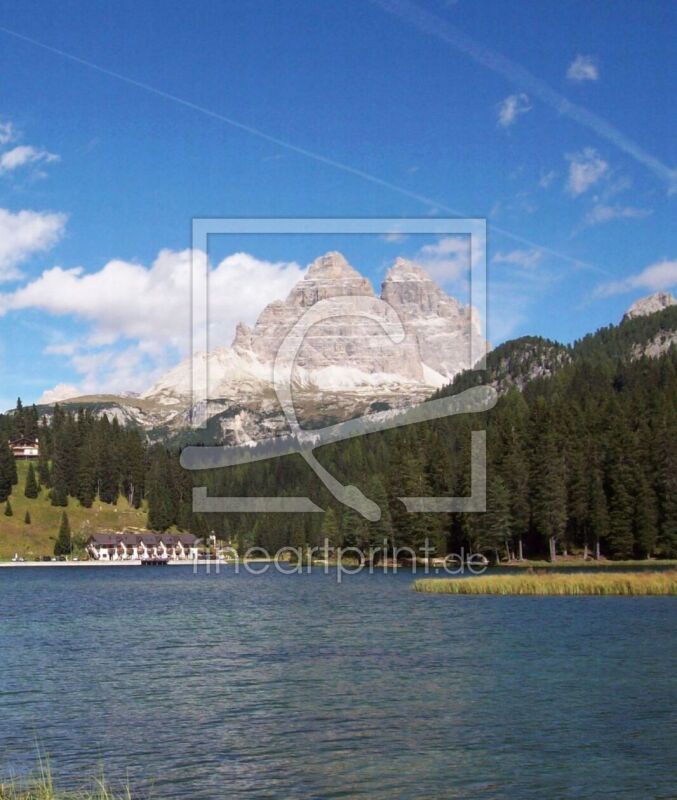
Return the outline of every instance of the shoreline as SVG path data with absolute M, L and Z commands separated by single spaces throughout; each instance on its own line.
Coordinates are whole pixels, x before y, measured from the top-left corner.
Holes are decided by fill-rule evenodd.
M 89 567 L 101 568 L 106 567 L 133 567 L 142 566 L 141 560 L 111 561 L 84 560 L 82 561 L 46 561 L 0 562 L 0 568 L 23 568 L 28 567 L 32 568 L 36 567 L 41 568 L 55 568 L 64 567 L 68 568 Z M 224 566 L 235 562 L 231 561 L 227 562 L 202 559 L 199 560 L 169 561 L 165 564 L 168 566 L 204 566 L 209 565 L 213 566 L 217 565 Z

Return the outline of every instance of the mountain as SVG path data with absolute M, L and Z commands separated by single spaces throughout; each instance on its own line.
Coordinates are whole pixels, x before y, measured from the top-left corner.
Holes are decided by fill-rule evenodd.
M 446 294 L 420 266 L 398 258 L 382 282 L 380 297 L 375 294 L 369 281 L 348 263 L 342 254 L 333 251 L 313 261 L 304 277 L 283 300 L 266 305 L 253 327 L 239 323 L 232 344 L 196 357 L 209 376 L 209 399 L 201 398 L 196 408 L 191 393 L 192 359 L 186 359 L 164 375 L 137 398 L 108 396 L 84 397 L 69 400 L 67 404 L 92 404 L 126 424 L 137 424 L 160 435 L 179 435 L 188 429 L 191 415 L 197 413 L 208 420 L 209 438 L 236 444 L 267 437 L 288 429 L 273 387 L 273 368 L 277 351 L 288 333 L 317 302 L 341 298 L 346 314 L 319 321 L 307 331 L 293 363 L 292 390 L 296 412 L 303 424 L 312 427 L 345 419 L 373 410 L 402 407 L 420 401 L 473 365 L 471 354 L 488 345 L 482 338 L 480 322 L 471 309 Z M 394 343 L 378 322 L 392 323 L 394 310 L 406 334 L 402 342 Z
M 551 377 L 567 367 L 584 362 L 603 363 L 614 369 L 620 364 L 645 357 L 658 358 L 677 345 L 677 305 L 670 294 L 658 293 L 633 304 L 623 316 L 619 325 L 606 326 L 569 345 L 536 336 L 525 336 L 502 343 L 487 355 L 485 369 L 462 372 L 448 385 L 437 391 L 437 397 L 454 394 L 472 386 L 489 384 L 501 394 L 514 387 L 521 390 L 534 381 Z
M 640 299 L 630 306 L 624 315 L 623 322 L 637 317 L 649 315 L 669 307 L 677 304 L 677 302 L 671 293 L 661 291 Z

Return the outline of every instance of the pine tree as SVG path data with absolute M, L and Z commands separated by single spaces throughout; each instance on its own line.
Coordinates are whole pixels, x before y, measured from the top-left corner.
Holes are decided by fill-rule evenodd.
M 633 443 L 628 424 L 620 408 L 615 406 L 614 425 L 611 431 L 607 472 L 607 491 L 609 510 L 609 529 L 608 538 L 610 557 L 617 559 L 628 559 L 632 557 L 634 547 L 633 524 L 634 508 L 633 499 L 634 477 L 631 461 L 633 454 Z
M 543 542 L 547 542 L 550 560 L 554 561 L 556 557 L 556 544 L 562 537 L 566 529 L 567 517 L 567 509 L 566 474 L 564 458 L 557 436 L 555 427 L 556 409 L 547 407 L 544 399 L 540 398 L 534 413 L 534 421 L 532 431 L 534 445 L 531 480 L 532 516 L 534 527 Z
M 50 479 L 51 486 L 50 497 L 51 505 L 59 507 L 67 507 L 68 501 L 71 467 L 71 462 L 74 455 L 71 442 L 65 428 L 68 421 L 65 416 L 62 421 L 56 422 L 56 408 L 54 424 L 59 426 L 55 432 L 54 451 Z
M 151 457 L 151 465 L 148 476 L 147 483 L 148 511 L 148 527 L 153 530 L 165 530 L 175 524 L 177 513 L 176 501 L 171 476 L 171 466 L 169 456 L 164 448 L 157 446 L 153 449 Z
M 27 510 L 25 514 L 24 521 L 25 524 L 31 524 L 31 519 L 30 512 Z
M 30 499 L 34 499 L 38 497 L 39 493 L 39 488 L 36 480 L 35 471 L 32 463 L 29 463 L 25 485 L 24 496 Z
M 499 552 L 503 548 L 509 560 L 512 556 L 510 544 L 512 525 L 510 513 L 510 501 L 506 487 L 501 478 L 497 476 L 489 480 L 487 491 L 487 510 L 483 517 L 484 540 L 482 544 L 482 549 L 488 549 L 494 551 L 497 563 L 500 559 Z
M 657 444 L 658 460 L 656 482 L 656 490 L 658 509 L 658 533 L 656 545 L 656 552 L 664 557 L 671 558 L 677 557 L 677 424 L 673 415 L 668 410 L 658 430 L 658 439 Z
M 321 528 L 321 544 L 323 547 L 326 539 L 329 548 L 335 547 L 339 544 L 338 539 L 338 525 L 336 513 L 332 507 L 330 507 L 324 512 Z
M 14 457 L 7 441 L 3 439 L 0 443 L 0 502 L 7 500 L 12 491 L 13 479 L 16 468 Z
M 70 554 L 72 548 L 70 524 L 66 512 L 62 512 L 61 522 L 57 538 L 55 542 L 54 551 L 54 556 L 62 556 Z
M 84 443 L 80 450 L 80 459 L 78 473 L 78 478 L 77 497 L 83 507 L 87 508 L 91 507 L 96 495 L 96 475 L 97 455 L 94 441 L 88 438 L 86 438 Z
M 40 440 L 38 467 L 38 477 L 40 484 L 47 487 L 51 487 L 49 461 L 47 451 L 46 437 L 42 436 Z
M 99 443 L 98 486 L 98 494 L 101 502 L 115 504 L 119 496 L 120 482 L 120 472 L 118 456 L 117 426 L 108 424 L 107 417 L 103 417 L 102 424 L 101 437 Z
M 602 471 L 599 465 L 593 462 L 590 469 L 588 511 L 585 523 L 585 544 L 587 548 L 588 541 L 594 542 L 595 559 L 599 559 L 601 555 L 601 543 L 607 540 L 609 531 L 609 520 L 607 502 L 604 487 Z
M 4 515 L 9 517 L 13 516 L 13 512 L 11 504 L 9 498 L 6 502 L 5 506 Z
M 639 474 L 637 478 L 637 492 L 635 498 L 634 529 L 634 538 L 636 554 L 639 558 L 649 558 L 654 554 L 657 540 L 658 518 L 656 497 L 643 474 Z

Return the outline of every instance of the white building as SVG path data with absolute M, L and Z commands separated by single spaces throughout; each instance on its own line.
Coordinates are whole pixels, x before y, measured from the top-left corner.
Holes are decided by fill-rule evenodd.
M 93 559 L 103 561 L 127 561 L 153 559 L 159 559 L 171 561 L 183 561 L 197 558 L 200 540 L 191 533 L 180 533 L 176 534 L 149 532 L 124 532 L 104 531 L 90 536 L 86 545 L 88 553 Z

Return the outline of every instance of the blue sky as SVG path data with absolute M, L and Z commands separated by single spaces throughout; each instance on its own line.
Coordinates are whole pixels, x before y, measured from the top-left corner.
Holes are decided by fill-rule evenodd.
M 0 2 L 0 314 L 0 404 L 10 406 L 18 394 L 29 403 L 60 383 L 85 391 L 142 389 L 185 352 L 189 325 L 182 281 L 193 216 L 487 217 L 489 234 L 489 336 L 493 342 L 530 332 L 568 341 L 617 319 L 634 299 L 677 282 L 675 233 L 674 5 L 663 3 L 522 2 L 517 15 L 509 3 L 468 0 L 313 2 L 87 2 L 28 2 Z M 275 237 L 263 240 L 220 241 L 211 255 L 215 268 L 226 255 L 243 250 L 257 260 L 219 266 L 217 312 L 223 322 L 215 334 L 227 339 L 237 316 L 252 320 L 263 303 L 286 291 L 310 260 L 328 249 L 339 249 L 377 285 L 395 256 L 449 260 L 445 289 L 463 295 L 457 248 L 433 239 L 353 237 L 338 240 Z

